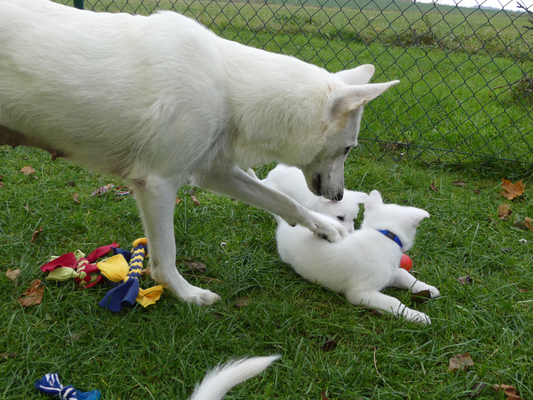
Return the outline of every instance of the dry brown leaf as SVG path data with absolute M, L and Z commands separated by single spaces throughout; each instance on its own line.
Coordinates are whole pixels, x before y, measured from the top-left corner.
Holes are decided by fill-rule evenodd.
M 78 194 L 77 193 L 73 193 L 72 196 L 74 202 L 79 203 L 80 203 L 78 196 Z
M 177 205 L 181 203 L 182 201 L 183 200 L 179 197 L 176 198 L 176 203 L 175 204 Z
M 450 359 L 448 368 L 450 372 L 455 372 L 461 370 L 465 370 L 465 369 L 474 365 L 474 363 L 472 359 L 468 353 L 464 353 L 466 354 L 458 354 Z
M 15 281 L 21 272 L 21 270 L 19 269 L 12 270 L 8 268 L 7 272 L 6 273 L 6 277 L 12 281 Z
M 30 211 L 29 204 L 27 204 L 23 207 L 29 212 Z
M 494 391 L 499 392 L 503 391 L 507 397 L 507 400 L 521 400 L 521 397 L 517 395 L 516 388 L 512 386 L 503 384 L 499 384 L 501 385 L 493 385 L 492 388 Z
M 523 194 L 525 188 L 522 182 L 524 182 L 522 180 L 513 184 L 510 180 L 502 179 L 502 182 L 501 187 L 505 190 L 500 193 L 509 200 L 515 199 L 514 198 Z
M 30 175 L 35 173 L 36 172 L 35 169 L 30 166 L 25 166 L 21 168 L 21 172 L 22 172 L 27 175 Z
M 418 304 L 422 304 L 423 303 L 429 299 L 431 299 L 431 294 L 429 290 L 424 290 L 417 293 L 412 293 L 411 297 L 412 301 Z
M 43 298 L 44 292 L 44 286 L 41 286 L 41 280 L 35 279 L 32 283 L 29 289 L 28 289 L 19 297 L 18 301 L 23 307 L 27 307 L 37 305 L 41 303 Z
M 334 350 L 337 346 L 337 342 L 334 340 L 328 340 L 323 344 L 322 349 L 323 352 L 326 352 Z
M 200 262 L 195 261 L 191 260 L 183 260 L 184 263 L 188 266 L 190 270 L 195 271 L 201 272 L 202 273 L 206 271 L 207 267 L 206 265 Z
M 498 215 L 500 219 L 505 219 L 509 217 L 512 213 L 512 212 L 510 209 L 510 205 L 508 204 L 503 204 L 499 206 L 498 211 Z
M 529 218 L 530 217 L 525 217 L 524 220 L 526 228 L 533 231 L 533 219 Z
M 458 180 L 451 183 L 453 184 L 451 185 L 463 187 L 467 185 L 466 184 L 465 182 L 461 180 Z
M 201 204 L 197 198 L 193 195 L 191 195 L 191 198 L 196 205 L 198 206 L 202 205 Z
M 36 241 L 39 237 L 39 236 L 43 231 L 43 227 L 39 227 L 36 231 L 35 230 L 32 236 L 31 241 L 32 242 Z
M 250 298 L 246 297 L 241 297 L 235 302 L 234 306 L 238 308 L 249 306 L 251 303 L 252 305 L 252 301 Z
M 0 182 L 0 188 L 4 188 L 5 186 L 6 185 L 2 182 Z
M 326 391 L 323 391 L 321 394 L 322 400 L 329 400 L 329 399 L 326 395 Z
M 458 282 L 464 285 L 464 284 L 473 283 L 473 279 L 469 276 L 471 275 L 466 275 L 468 276 L 460 277 L 458 278 Z
M 434 182 L 432 182 L 430 186 L 430 189 L 434 191 L 436 193 L 438 193 L 439 189 L 436 186 Z

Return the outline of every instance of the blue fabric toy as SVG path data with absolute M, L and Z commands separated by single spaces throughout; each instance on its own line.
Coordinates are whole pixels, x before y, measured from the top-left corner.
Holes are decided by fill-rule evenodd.
M 99 391 L 95 390 L 85 393 L 75 389 L 72 385 L 64 386 L 60 383 L 59 377 L 57 373 L 46 374 L 42 379 L 35 381 L 35 387 L 41 391 L 51 396 L 56 396 L 63 400 L 99 400 L 101 396 Z

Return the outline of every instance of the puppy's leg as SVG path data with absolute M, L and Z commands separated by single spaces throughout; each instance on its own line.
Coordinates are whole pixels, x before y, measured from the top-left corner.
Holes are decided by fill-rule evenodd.
M 208 175 L 195 176 L 195 184 L 202 188 L 232 197 L 282 217 L 290 225 L 299 224 L 308 228 L 316 234 L 326 238 L 332 242 L 337 242 L 348 235 L 347 231 L 340 223 L 316 213 L 311 212 L 288 196 L 263 184 L 236 166 L 231 166 L 227 168 L 213 167 Z
M 428 290 L 432 298 L 440 296 L 439 290 L 435 287 L 427 284 L 418 280 L 407 271 L 403 268 L 399 268 L 396 273 L 396 278 L 392 285 L 394 287 L 402 289 L 411 289 L 413 293 L 418 293 L 422 291 Z
M 356 291 L 350 292 L 350 291 L 346 293 L 347 300 L 352 304 L 385 312 L 391 313 L 395 315 L 402 316 L 411 321 L 427 324 L 431 324 L 430 318 L 425 314 L 416 310 L 411 309 L 406 306 L 397 299 L 377 291 L 355 292 Z
M 158 283 L 166 285 L 171 292 L 186 302 L 194 302 L 200 305 L 210 305 L 220 297 L 214 293 L 191 285 L 181 276 L 175 266 L 176 252 L 173 219 L 177 187 L 174 182 L 161 178 L 149 176 L 145 180 L 133 180 L 134 194 L 142 214 L 148 245 L 151 277 Z

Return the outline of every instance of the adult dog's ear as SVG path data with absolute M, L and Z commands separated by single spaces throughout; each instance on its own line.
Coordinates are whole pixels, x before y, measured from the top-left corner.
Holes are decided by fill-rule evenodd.
M 331 112 L 331 115 L 333 119 L 346 116 L 353 111 L 384 93 L 386 90 L 400 82 L 399 79 L 384 83 L 379 83 L 347 86 L 339 90 L 335 96 Z
M 345 70 L 335 73 L 335 76 L 341 79 L 341 81 L 349 85 L 360 85 L 369 83 L 371 79 L 375 72 L 375 67 L 370 64 L 365 64 L 349 70 Z

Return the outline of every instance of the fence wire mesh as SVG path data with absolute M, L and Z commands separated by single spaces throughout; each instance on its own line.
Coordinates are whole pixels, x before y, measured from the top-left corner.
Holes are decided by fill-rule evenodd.
M 438 161 L 465 162 L 469 161 L 502 160 L 533 164 L 533 23 L 531 16 L 533 5 L 522 4 L 521 12 L 444 6 L 407 1 L 377 0 L 269 0 L 262 2 L 235 2 L 184 0 L 85 0 L 85 8 L 97 11 L 126 12 L 146 15 L 161 9 L 178 11 L 201 22 L 222 37 L 271 51 L 291 55 L 334 72 L 366 63 L 374 64 L 376 68 L 375 82 L 400 79 L 402 83 L 367 106 L 360 137 L 362 147 L 379 157 L 385 153 L 397 158 L 417 159 L 427 163 Z

